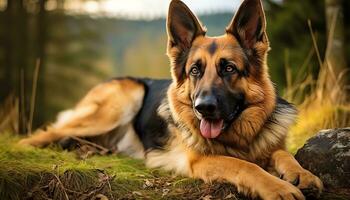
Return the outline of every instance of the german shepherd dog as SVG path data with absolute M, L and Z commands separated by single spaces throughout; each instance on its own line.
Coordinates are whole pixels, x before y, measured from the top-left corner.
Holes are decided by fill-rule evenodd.
M 224 181 L 232 183 L 240 192 L 267 200 L 301 200 L 305 198 L 301 190 L 306 189 L 315 189 L 319 195 L 324 187 L 319 178 L 301 167 L 291 154 L 285 150 L 285 141 L 288 127 L 295 121 L 296 109 L 286 101 L 277 96 L 274 86 L 269 77 L 267 65 L 267 55 L 269 44 L 266 32 L 266 20 L 261 0 L 245 0 L 227 27 L 224 35 L 216 37 L 206 37 L 206 31 L 197 18 L 181 0 L 171 0 L 167 20 L 167 31 L 168 37 L 167 54 L 170 60 L 172 80 L 160 80 L 124 77 L 112 79 L 94 87 L 73 109 L 64 111 L 58 115 L 57 121 L 43 130 L 38 130 L 30 137 L 19 141 L 23 144 L 42 146 L 69 136 L 94 138 L 93 140 L 109 147 L 116 147 L 119 151 L 137 158 L 143 158 L 148 167 L 158 167 L 191 177 L 199 178 L 205 181 Z

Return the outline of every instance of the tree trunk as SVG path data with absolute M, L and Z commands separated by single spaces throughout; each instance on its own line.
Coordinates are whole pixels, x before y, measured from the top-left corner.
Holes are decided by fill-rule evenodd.
M 26 124 L 27 100 L 25 92 L 26 80 L 25 71 L 27 67 L 27 63 L 28 59 L 26 52 L 27 40 L 26 33 L 27 21 L 26 12 L 23 6 L 23 0 L 19 1 L 7 0 L 7 8 L 5 12 L 7 17 L 6 44 L 6 72 L 8 77 L 6 77 L 11 85 L 9 88 L 10 91 L 15 92 L 19 100 L 19 108 L 18 112 L 19 114 L 18 125 L 20 133 L 26 133 Z
M 47 13 L 45 9 L 45 5 L 47 0 L 43 0 L 39 1 L 39 14 L 37 15 L 38 27 L 38 35 L 37 33 L 38 41 L 38 47 L 36 56 L 40 61 L 38 81 L 38 93 L 35 104 L 35 108 L 38 112 L 41 111 L 40 114 L 36 114 L 34 118 L 35 119 L 33 127 L 36 127 L 40 125 L 45 122 L 46 116 L 46 105 L 45 86 L 46 82 L 45 77 L 46 54 L 47 34 L 48 23 L 47 22 Z
M 326 64 L 330 67 L 331 71 L 341 84 L 348 83 L 348 80 L 344 80 L 347 76 L 343 73 L 349 73 L 345 71 L 347 67 L 345 56 L 345 49 L 344 26 L 344 19 L 343 0 L 325 0 L 326 22 L 327 25 L 328 41 L 326 52 Z M 338 79 L 342 78 L 342 80 Z
M 3 22 L 5 28 L 4 29 L 4 33 L 3 37 L 4 47 L 3 52 L 4 50 L 4 68 L 5 66 L 4 73 L 4 79 L 1 84 L 3 89 L 1 92 L 0 100 L 5 100 L 6 98 L 10 93 L 15 91 L 15 76 L 14 65 L 12 61 L 12 57 L 13 51 L 11 43 L 12 40 L 13 42 L 11 31 L 9 30 L 13 30 L 13 24 L 14 2 L 10 0 L 8 0 L 6 9 L 4 13 L 4 17 Z

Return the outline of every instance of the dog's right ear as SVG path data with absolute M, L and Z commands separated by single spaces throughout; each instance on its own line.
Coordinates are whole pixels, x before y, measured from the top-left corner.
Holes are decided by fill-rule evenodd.
M 205 35 L 205 31 L 197 18 L 184 3 L 179 0 L 172 0 L 170 4 L 168 13 L 167 22 L 168 44 L 167 51 L 171 64 L 171 72 L 173 79 L 178 85 L 182 84 L 185 77 L 185 66 L 187 59 L 188 53 L 191 47 L 193 40 L 197 37 L 201 35 Z
M 192 42 L 197 36 L 201 35 L 205 35 L 204 29 L 197 18 L 183 2 L 179 0 L 172 0 L 170 4 L 168 13 L 167 22 L 167 30 L 169 43 L 170 47 L 178 46 L 183 49 L 190 48 Z

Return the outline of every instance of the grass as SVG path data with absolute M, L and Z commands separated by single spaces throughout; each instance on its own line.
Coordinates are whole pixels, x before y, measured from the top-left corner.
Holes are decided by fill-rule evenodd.
M 302 147 L 306 141 L 317 133 L 322 129 L 326 129 L 346 127 L 350 127 L 350 105 L 334 104 L 331 102 L 324 100 L 320 102 L 314 101 L 315 105 L 311 105 L 306 108 L 299 106 L 299 114 L 298 121 L 295 125 L 291 127 L 289 136 L 287 140 L 287 145 L 290 152 L 295 153 L 298 149 Z
M 349 92 L 346 88 L 349 88 L 347 77 L 349 73 L 346 68 L 342 73 L 335 75 L 332 64 L 326 58 L 322 61 L 311 25 L 311 22 L 309 22 L 310 31 L 314 46 L 307 57 L 305 62 L 296 76 L 292 78 L 290 67 L 286 65 L 287 88 L 286 88 L 284 96 L 287 100 L 296 104 L 299 111 L 299 114 L 297 122 L 290 130 L 287 140 L 287 146 L 289 151 L 294 153 L 303 146 L 306 141 L 323 129 L 350 127 L 350 97 L 348 96 Z M 307 72 L 307 63 L 313 54 L 316 54 L 319 61 L 319 71 L 317 78 L 313 78 L 312 74 Z M 331 37 L 327 40 L 331 41 Z M 305 76 L 302 74 L 308 74 Z
M 99 197 L 105 197 L 109 199 L 198 199 L 206 197 L 236 199 L 243 199 L 235 194 L 235 189 L 231 186 L 227 184 L 204 184 L 202 181 L 176 176 L 158 169 L 154 170 L 145 168 L 142 161 L 115 155 L 97 156 L 97 155 L 84 159 L 79 158 L 75 152 L 69 152 L 61 149 L 54 145 L 47 148 L 41 149 L 30 147 L 21 147 L 15 143 L 20 139 L 12 134 L 0 134 L 0 160 L 0 198 L 5 199 L 92 199 Z

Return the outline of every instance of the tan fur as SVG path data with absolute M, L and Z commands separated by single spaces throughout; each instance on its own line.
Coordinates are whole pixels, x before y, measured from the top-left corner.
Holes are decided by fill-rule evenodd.
M 134 82 L 127 79 L 123 80 L 115 80 L 101 84 L 92 89 L 77 105 L 74 109 L 65 112 L 59 116 L 57 122 L 47 128 L 47 130 L 38 130 L 28 138 L 20 141 L 20 144 L 28 144 L 36 146 L 42 146 L 68 136 L 94 136 L 106 133 L 119 126 L 125 125 L 131 122 L 141 107 L 144 93 L 143 85 Z
M 236 120 L 232 126 L 232 134 L 220 135 L 218 144 L 202 137 L 199 133 L 198 120 L 194 114 L 191 101 L 188 96 L 195 90 L 188 79 L 180 86 L 175 83 L 172 84 L 168 92 L 171 110 L 174 118 L 184 123 L 191 130 L 183 132 L 183 137 L 187 142 L 188 145 L 202 153 L 218 153 L 223 154 L 228 151 L 220 145 L 220 141 L 224 141 L 225 144 L 230 143 L 234 146 L 238 146 L 243 149 L 248 147 L 247 145 L 253 143 L 256 138 L 256 136 L 263 127 L 268 118 L 275 108 L 276 94 L 268 75 L 266 63 L 264 63 L 263 69 L 258 78 L 253 76 L 247 78 L 243 78 L 232 83 L 238 90 L 243 91 L 246 95 L 246 100 L 250 106 L 244 110 L 240 117 Z M 243 69 L 242 50 L 237 41 L 230 35 L 227 34 L 220 37 L 197 37 L 193 43 L 193 51 L 190 52 L 186 66 L 187 70 L 193 61 L 201 58 L 207 62 L 206 73 L 197 87 L 203 88 L 215 84 L 222 84 L 219 77 L 216 72 L 215 65 L 219 58 L 225 57 L 235 59 L 236 63 L 239 68 Z M 218 49 L 213 56 L 209 54 L 206 47 L 215 40 L 218 45 Z M 262 155 L 248 156 L 242 158 L 247 159 L 253 157 L 262 157 Z M 265 52 L 268 48 L 265 43 Z M 172 55 L 172 48 L 169 54 Z
M 193 171 L 192 175 L 207 180 L 226 180 L 247 191 L 254 195 L 258 195 L 264 199 L 304 199 L 299 190 L 284 182 L 275 183 L 277 179 L 266 176 L 261 180 L 261 167 L 255 175 L 251 167 L 241 167 L 245 160 L 257 164 L 266 169 L 270 167 L 270 160 L 275 151 L 283 150 L 288 127 L 293 123 L 296 113 L 288 108 L 276 108 L 276 93 L 268 75 L 267 54 L 270 46 L 265 32 L 261 41 L 255 43 L 251 48 L 255 49 L 255 62 L 250 63 L 250 76 L 238 79 L 237 74 L 232 79 L 232 86 L 236 90 L 244 92 L 248 106 L 232 124 L 229 133 L 220 135 L 216 140 L 204 139 L 199 132 L 199 122 L 193 111 L 191 96 L 197 88 L 209 88 L 213 85 L 222 85 L 221 79 L 216 72 L 216 68 L 219 58 L 224 58 L 234 61 L 239 70 L 245 70 L 243 50 L 233 35 L 236 24 L 234 19 L 227 29 L 227 34 L 219 37 L 209 37 L 199 34 L 193 41 L 185 65 L 185 71 L 188 72 L 195 61 L 200 59 L 205 66 L 205 72 L 202 78 L 194 83 L 188 77 L 183 80 L 179 80 L 178 71 L 181 54 L 184 50 L 184 46 L 168 45 L 167 52 L 171 62 L 174 81 L 168 91 L 168 99 L 172 117 L 179 124 L 180 138 L 189 150 L 194 151 L 199 164 L 190 166 Z M 297 186 L 314 183 L 320 192 L 323 188 L 317 183 L 318 178 L 313 175 L 308 178 L 302 170 L 292 170 L 298 166 L 292 164 L 288 170 L 296 172 L 293 178 L 297 175 L 308 181 Z M 208 46 L 214 42 L 218 45 L 214 53 L 207 52 Z M 235 169 L 246 175 L 241 179 L 232 179 L 236 174 Z M 235 157 L 243 160 L 239 160 L 225 157 L 204 155 L 226 155 Z M 238 34 L 245 38 L 245 30 L 239 29 Z M 264 14 L 260 13 L 263 19 L 263 30 L 266 25 Z M 203 30 L 199 23 L 197 23 L 197 30 Z M 256 191 L 270 189 L 269 193 Z M 250 50 L 246 53 L 250 56 L 254 53 Z M 199 20 L 194 16 L 193 21 L 197 22 Z M 189 156 L 190 164 L 193 157 Z M 294 181 L 290 177 L 287 181 Z M 274 189 L 275 184 L 280 186 Z M 278 109 L 280 113 L 273 112 Z M 244 3 L 253 1 L 246 0 Z M 241 10 L 237 13 L 245 12 Z M 254 183 L 249 184 L 250 180 Z M 276 167 L 280 165 L 272 165 Z
M 299 188 L 304 189 L 312 187 L 315 188 L 323 188 L 323 184 L 321 180 L 317 177 L 307 170 L 303 169 L 293 156 L 287 152 L 282 150 L 277 150 L 272 154 L 271 159 L 271 164 L 279 174 L 283 175 L 283 179 L 289 182 L 292 182 L 299 178 L 299 182 L 298 186 Z
M 174 134 L 170 140 L 168 141 L 170 141 L 167 146 L 165 146 L 163 150 L 153 150 L 147 153 L 146 156 L 146 166 L 151 168 L 155 168 L 157 167 L 166 170 L 175 172 L 177 174 L 183 175 L 187 175 L 187 177 L 190 173 L 190 166 L 188 160 L 187 150 L 188 148 L 184 145 L 182 143 L 177 134 Z M 171 127 L 172 133 L 176 133 L 178 131 L 175 127 Z
M 226 181 L 236 185 L 238 190 L 253 197 L 259 196 L 267 200 L 274 200 L 283 198 L 284 199 L 303 199 L 303 195 L 296 187 L 271 175 L 256 165 L 246 161 L 231 157 L 221 156 L 215 155 L 205 156 L 191 152 L 190 154 L 191 172 L 192 177 L 200 178 L 206 181 L 212 181 L 217 180 Z

